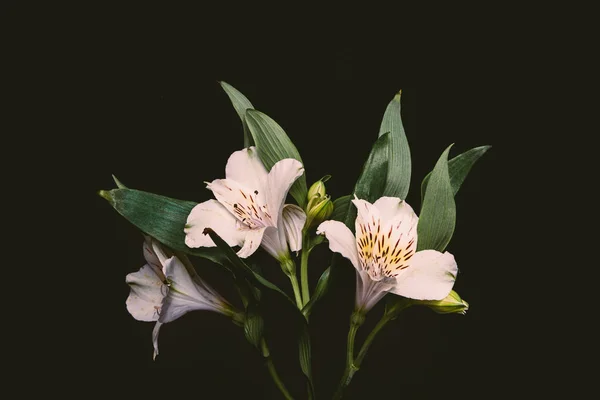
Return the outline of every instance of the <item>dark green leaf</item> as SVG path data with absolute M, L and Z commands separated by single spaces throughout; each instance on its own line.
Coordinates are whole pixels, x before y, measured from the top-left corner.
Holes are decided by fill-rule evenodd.
M 248 127 L 247 123 L 245 119 L 245 113 L 247 109 L 254 109 L 254 107 L 250 101 L 240 92 L 232 86 L 227 83 L 222 81 L 220 83 L 222 87 L 230 99 L 233 106 L 240 118 L 242 122 L 244 134 L 244 147 L 246 148 L 252 146 L 254 142 L 250 133 Z
M 310 337 L 308 329 L 308 325 L 304 324 L 300 335 L 299 342 L 299 357 L 301 369 L 303 373 L 307 379 L 307 383 L 309 392 L 309 398 L 314 400 L 314 388 L 312 380 L 311 353 L 311 346 Z
M 451 159 L 448 163 L 448 171 L 454 196 L 459 190 L 466 177 L 475 163 L 491 146 L 481 146 L 469 150 Z M 431 175 L 431 171 L 423 180 L 421 186 L 421 200 L 423 201 L 428 183 Z
M 388 157 L 389 153 L 390 137 L 389 133 L 383 133 L 377 140 L 373 146 L 368 159 L 364 165 L 360 176 L 355 186 L 354 193 L 359 199 L 366 200 L 372 203 L 382 196 L 385 190 L 388 172 Z
M 209 235 L 216 245 L 223 253 L 232 265 L 236 274 L 239 273 L 246 277 L 255 284 L 258 283 L 259 285 L 278 292 L 294 305 L 295 303 L 288 295 L 275 285 L 270 282 L 246 265 L 246 264 L 220 236 L 213 230 L 209 228 L 206 228 L 204 233 Z
M 308 318 L 314 306 L 325 294 L 328 288 L 331 266 L 324 271 L 319 280 L 316 287 L 315 291 L 312 296 L 310 300 L 304 307 L 301 312 Z
M 245 118 L 257 148 L 259 156 L 268 171 L 274 164 L 283 159 L 290 158 L 303 162 L 298 151 L 283 129 L 271 118 L 265 114 L 258 111 L 250 109 L 246 111 Z M 303 209 L 306 205 L 308 192 L 305 173 L 291 186 L 290 193 Z
M 456 211 L 453 191 L 450 181 L 448 170 L 448 154 L 452 146 L 451 144 L 442 154 L 433 170 L 426 190 L 418 224 L 418 247 L 417 251 L 431 249 L 442 252 L 449 243 L 455 229 Z
M 402 92 L 400 90 L 388 105 L 383 118 L 380 129 L 380 136 L 388 132 L 390 133 L 389 154 L 388 158 L 389 163 L 386 186 L 383 195 L 405 199 L 409 190 L 411 175 L 411 159 L 410 150 L 401 117 L 401 96 Z
M 258 349 L 260 349 L 263 336 L 264 326 L 264 321 L 261 315 L 251 305 L 246 311 L 246 317 L 244 323 L 244 330 L 245 336 L 250 343 Z
M 343 196 L 337 199 L 333 202 L 334 208 L 333 212 L 329 219 L 344 222 L 346 218 L 349 209 L 352 205 L 351 201 L 353 198 L 352 194 L 351 195 Z
M 115 189 L 108 191 L 100 191 L 100 195 L 109 201 L 115 210 L 143 232 L 153 237 L 168 247 L 184 253 L 209 259 L 223 266 L 224 257 L 220 250 L 213 248 L 207 248 L 191 249 L 185 243 L 185 237 L 184 228 L 189 214 L 197 203 L 188 201 L 178 200 L 155 194 L 132 189 Z

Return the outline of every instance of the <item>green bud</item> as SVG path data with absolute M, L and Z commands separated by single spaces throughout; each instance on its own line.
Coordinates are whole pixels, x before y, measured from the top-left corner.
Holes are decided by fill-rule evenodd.
M 470 305 L 466 301 L 462 300 L 460 296 L 455 291 L 451 291 L 447 297 L 442 300 L 436 301 L 415 301 L 415 305 L 423 305 L 427 306 L 435 312 L 441 314 L 457 313 L 465 315 Z
M 324 182 L 321 180 L 319 180 L 312 185 L 308 191 L 307 200 L 310 202 L 313 197 L 318 197 L 320 198 L 325 196 L 326 194 L 326 190 Z
M 319 201 L 310 202 L 307 214 L 307 219 L 305 225 L 305 227 L 309 228 L 317 225 L 326 220 L 330 217 L 333 212 L 334 208 L 333 202 L 331 201 L 330 196 L 325 196 Z

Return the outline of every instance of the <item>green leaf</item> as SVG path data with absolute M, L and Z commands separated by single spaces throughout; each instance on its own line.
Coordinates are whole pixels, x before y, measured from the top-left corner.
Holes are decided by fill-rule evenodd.
M 99 194 L 110 202 L 115 210 L 143 232 L 176 251 L 180 251 L 184 253 L 209 259 L 222 265 L 225 260 L 222 253 L 217 248 L 209 248 L 191 249 L 185 243 L 185 237 L 184 228 L 189 214 L 197 203 L 189 201 L 178 200 L 155 194 L 133 189 L 114 189 L 109 191 L 100 190 Z
M 315 304 L 326 294 L 328 287 L 329 280 L 331 267 L 328 267 L 323 273 L 320 278 L 317 284 L 315 291 L 312 296 L 309 302 L 303 307 L 302 312 L 307 318 L 309 317 Z
M 454 196 L 459 190 L 466 177 L 477 160 L 487 152 L 492 146 L 482 146 L 471 149 L 451 159 L 448 163 L 448 171 Z M 421 199 L 423 201 L 427 187 L 429 181 L 432 173 L 430 172 L 423 180 L 421 186 Z
M 311 353 L 311 347 L 310 336 L 308 328 L 308 325 L 304 324 L 303 328 L 300 335 L 299 342 L 299 358 L 301 369 L 303 373 L 307 379 L 307 383 L 309 392 L 309 399 L 314 399 L 314 386 L 312 380 Z
M 281 294 L 291 303 L 295 305 L 295 303 L 288 295 L 275 285 L 273 284 L 249 267 L 215 231 L 207 227 L 204 232 L 204 233 L 209 235 L 216 245 L 223 253 L 232 265 L 236 273 L 240 273 L 255 284 L 258 283 L 259 285 L 275 291 Z
M 352 204 L 351 201 L 353 198 L 352 194 L 340 197 L 333 202 L 334 210 L 332 214 L 329 219 L 344 222 L 346 218 L 348 211 Z
M 240 92 L 232 86 L 225 82 L 221 81 L 220 83 L 222 87 L 228 96 L 235 110 L 239 116 L 242 122 L 244 135 L 244 147 L 247 148 L 255 144 L 249 130 L 247 123 L 245 119 L 245 113 L 247 109 L 254 109 L 254 107 L 250 101 Z
M 450 145 L 443 153 L 437 162 L 432 172 L 429 183 L 425 194 L 417 228 L 418 236 L 418 246 L 417 251 L 431 249 L 442 252 L 449 243 L 455 229 L 456 211 L 453 190 L 450 181 L 448 169 L 448 154 L 452 145 Z
M 127 188 L 123 183 L 119 181 L 117 177 L 113 174 L 112 177 L 115 183 L 119 189 L 127 189 Z
M 388 157 L 389 163 L 386 186 L 383 195 L 405 199 L 409 190 L 411 175 L 411 158 L 409 146 L 403 125 L 401 115 L 401 97 L 402 91 L 399 91 L 388 105 L 384 114 L 380 129 L 380 136 L 388 132 L 390 136 L 389 153 Z
M 290 158 L 303 162 L 298 151 L 283 129 L 271 118 L 265 114 L 258 111 L 250 109 L 246 111 L 245 118 L 257 148 L 259 156 L 268 171 L 274 164 L 283 159 Z M 307 187 L 305 173 L 291 186 L 290 192 L 300 207 L 305 208 L 307 200 Z
M 260 349 L 263 336 L 264 326 L 264 321 L 261 315 L 255 309 L 255 304 L 246 310 L 246 315 L 244 323 L 244 333 L 246 338 L 252 345 L 258 349 Z
M 355 186 L 354 193 L 359 199 L 366 200 L 372 203 L 382 196 L 385 190 L 388 173 L 390 137 L 390 133 L 383 133 L 377 140 L 373 146 L 369 156 L 363 167 L 361 174 Z

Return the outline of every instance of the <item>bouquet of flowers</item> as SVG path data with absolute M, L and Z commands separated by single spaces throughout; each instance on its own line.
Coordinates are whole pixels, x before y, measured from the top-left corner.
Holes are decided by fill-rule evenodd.
M 422 180 L 420 214 L 405 202 L 411 178 L 411 155 L 401 116 L 401 91 L 392 99 L 385 111 L 379 132 L 354 188 L 349 188 L 348 195 L 332 200 L 325 189 L 328 175 L 308 186 L 301 156 L 288 135 L 272 118 L 257 110 L 244 95 L 227 83 L 221 82 L 242 122 L 244 137 L 242 149 L 236 149 L 225 163 L 225 176 L 205 183 L 215 198 L 200 203 L 178 200 L 126 187 L 115 176 L 116 189 L 98 192 L 116 211 L 141 230 L 144 236 L 140 238 L 146 263 L 141 269 L 126 276 L 126 282 L 131 288 L 126 304 L 128 312 L 137 320 L 155 322 L 152 338 L 155 358 L 159 353 L 159 333 L 162 326 L 191 311 L 199 310 L 220 312 L 241 328 L 248 341 L 260 352 L 275 383 L 285 398 L 293 398 L 275 367 L 263 331 L 262 302 L 274 298 L 263 294 L 268 291 L 279 298 L 298 322 L 299 363 L 306 382 L 305 398 L 315 398 L 311 366 L 310 315 L 336 277 L 336 271 L 350 263 L 356 271 L 355 309 L 350 318 L 345 371 L 340 371 L 341 378 L 334 398 L 341 398 L 379 331 L 408 307 L 425 306 L 438 313 L 465 313 L 470 306 L 452 289 L 458 273 L 457 259 L 445 250 L 453 235 L 456 217 L 454 197 L 473 165 L 491 146 L 481 146 L 449 159 L 450 145 L 442 154 L 430 173 Z M 226 269 L 244 307 L 236 307 L 202 279 L 202 270 L 192 263 L 192 258 L 203 258 Z M 311 294 L 309 278 L 309 257 L 314 248 L 327 245 L 333 254 L 328 268 L 324 270 Z M 281 288 L 270 282 L 262 272 L 270 267 L 256 264 L 252 258 L 259 250 L 269 253 L 289 279 L 290 288 Z M 388 293 L 388 300 L 383 316 L 359 349 L 355 351 L 355 337 L 368 312 Z

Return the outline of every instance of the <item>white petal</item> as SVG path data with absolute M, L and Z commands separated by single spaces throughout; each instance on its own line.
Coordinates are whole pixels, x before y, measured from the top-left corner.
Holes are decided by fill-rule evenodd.
M 158 347 L 158 339 L 160 328 L 163 324 L 163 323 L 157 321 L 153 330 L 152 334 L 153 348 L 154 346 L 153 360 L 155 360 L 157 355 L 159 354 Z
M 355 237 L 346 225 L 338 221 L 325 221 L 318 226 L 317 230 L 317 234 L 325 234 L 325 235 L 329 242 L 329 247 L 331 251 L 339 253 L 346 258 L 351 261 L 354 266 L 358 271 L 362 271 L 358 259 L 358 255 Z
M 214 296 L 214 292 L 205 290 L 205 282 L 201 285 L 190 275 L 185 266 L 177 257 L 172 257 L 167 262 L 165 267 L 167 278 L 170 283 L 170 289 L 168 294 L 164 300 L 162 309 L 160 314 L 159 321 L 165 323 L 170 322 L 193 310 L 204 310 L 221 311 L 224 306 L 222 299 Z
M 153 248 L 153 242 L 156 241 L 149 236 L 144 236 L 143 253 L 145 259 L 147 263 L 151 265 L 158 270 L 162 271 L 162 265 L 160 260 Z
M 259 158 L 256 148 L 254 146 L 235 152 L 229 157 L 226 167 L 226 178 L 242 184 L 253 191 L 255 190 L 262 191 L 265 187 L 267 179 L 268 173 L 262 162 Z
M 445 298 L 450 292 L 453 286 L 458 271 L 457 264 L 453 255 L 447 252 L 443 253 L 433 250 L 425 250 L 416 253 L 410 262 L 409 266 L 398 275 L 396 285 L 390 292 L 406 297 L 419 300 L 440 300 Z
M 393 279 L 385 279 L 378 281 L 372 280 L 366 271 L 357 271 L 356 303 L 356 308 L 368 311 L 380 300 L 388 293 L 393 286 Z
M 289 253 L 284 230 L 283 228 L 277 229 L 273 227 L 266 227 L 262 240 L 261 245 L 269 254 L 278 260 L 289 257 Z M 280 225 L 282 223 L 280 220 Z
M 216 200 L 210 200 L 199 204 L 194 207 L 188 217 L 185 229 L 184 230 L 186 234 L 185 242 L 187 246 L 192 248 L 203 247 L 214 247 L 215 245 L 210 236 L 203 233 L 206 227 L 213 229 L 229 246 L 234 246 L 239 245 L 243 242 L 244 234 L 237 229 L 237 219 Z
M 289 190 L 294 182 L 304 173 L 304 169 L 302 165 L 299 161 L 290 158 L 278 161 L 272 168 L 268 175 L 267 182 L 267 204 L 273 221 L 276 227 L 278 218 L 282 211 L 285 200 Z
M 158 320 L 164 298 L 168 292 L 168 288 L 163 283 L 164 278 L 162 271 L 150 264 L 146 264 L 137 272 L 126 275 L 126 282 L 131 288 L 130 293 L 126 301 L 127 311 L 136 319 L 142 321 L 154 321 Z
M 389 221 L 392 219 L 394 219 L 401 210 L 403 201 L 399 198 L 395 197 L 382 197 L 373 203 L 374 207 L 378 209 L 380 214 L 383 221 Z
M 218 179 L 209 183 L 207 186 L 213 193 L 218 201 L 222 205 L 234 216 L 242 223 L 250 227 L 265 226 L 276 226 L 271 216 L 272 212 L 266 207 L 267 203 L 267 195 L 264 190 L 251 189 L 243 184 L 229 179 Z
M 298 205 L 286 204 L 283 209 L 282 216 L 282 220 L 279 224 L 279 229 L 284 231 L 286 239 L 289 244 L 290 250 L 296 252 L 302 249 L 302 231 L 307 217 L 304 211 Z
M 242 231 L 245 233 L 244 242 L 242 248 L 236 254 L 241 258 L 246 258 L 253 254 L 258 248 L 261 244 L 265 230 L 266 228 L 255 228 Z

